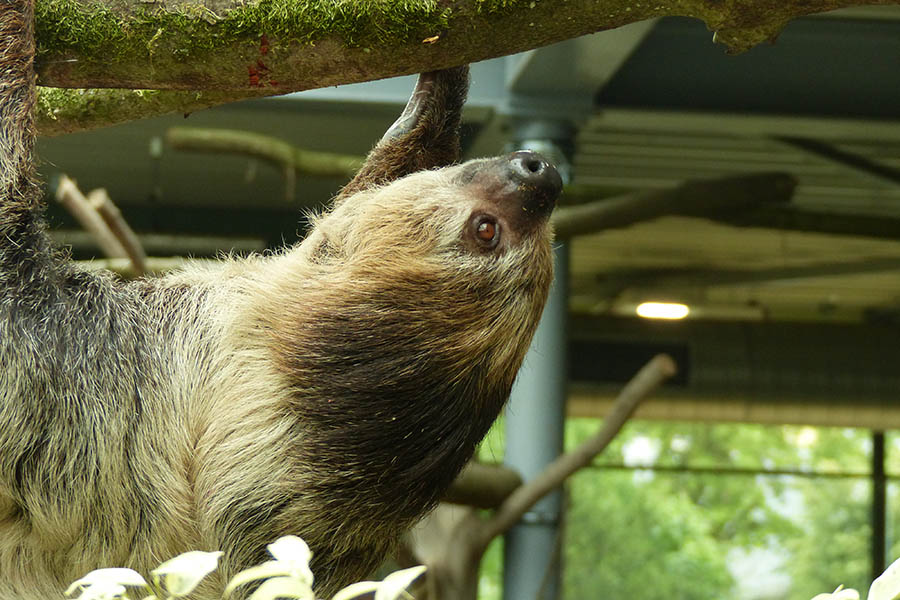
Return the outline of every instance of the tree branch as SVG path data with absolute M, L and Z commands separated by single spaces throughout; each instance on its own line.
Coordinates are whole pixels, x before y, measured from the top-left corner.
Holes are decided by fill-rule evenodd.
M 541 498 L 560 485 L 571 475 L 588 464 L 608 446 L 642 400 L 666 379 L 674 375 L 678 369 L 673 360 L 666 355 L 658 355 L 645 365 L 621 391 L 612 410 L 604 420 L 600 430 L 574 450 L 561 456 L 548 466 L 536 477 L 520 487 L 507 498 L 493 516 L 486 521 L 480 531 L 481 546 L 485 548 L 492 539 L 508 530 Z
M 188 114 L 195 111 L 245 99 L 261 97 L 272 94 L 263 90 L 215 91 L 171 91 L 116 89 L 68 89 L 41 87 L 38 91 L 38 100 L 36 110 L 36 123 L 40 136 L 52 136 L 105 127 L 134 120 L 175 113 Z
M 726 220 L 737 214 L 751 213 L 759 206 L 786 205 L 792 197 L 796 182 L 792 176 L 780 173 L 762 173 L 705 180 L 688 181 L 671 189 L 636 192 L 579 205 L 562 207 L 554 211 L 552 218 L 558 239 L 564 239 L 608 229 L 624 227 L 639 222 L 671 215 L 693 216 L 717 220 Z M 567 197 L 590 195 L 589 187 L 564 191 Z
M 521 477 L 515 470 L 498 464 L 488 464 L 476 462 L 470 462 L 455 480 L 441 501 L 480 508 L 497 508 L 516 489 L 523 484 Z
M 128 255 L 122 244 L 96 209 L 82 193 L 73 180 L 63 175 L 56 189 L 55 197 L 80 224 L 88 232 L 92 235 L 100 249 L 108 258 L 126 258 Z
M 661 16 L 688 16 L 703 20 L 730 52 L 741 52 L 761 42 L 773 39 L 789 20 L 796 17 L 861 4 L 860 0 L 735 0 L 727 3 L 704 0 L 662 0 L 644 3 L 619 0 L 572 2 L 565 0 L 434 0 L 334 2 L 330 0 L 155 0 L 38 0 L 36 8 L 37 68 L 41 85 L 68 88 L 119 88 L 216 91 L 221 95 L 198 99 L 185 95 L 161 95 L 150 109 L 158 112 L 188 112 L 233 98 L 277 94 L 427 71 L 515 53 L 606 29 Z M 104 106 L 109 102 L 96 98 L 97 117 L 78 109 L 80 124 L 107 124 L 140 117 Z M 894 4 L 893 0 L 862 0 L 866 4 Z
M 130 278 L 143 276 L 147 270 L 147 257 L 137 236 L 124 219 L 118 208 L 109 197 L 105 189 L 94 190 L 85 197 L 72 179 L 63 175 L 56 188 L 55 195 L 58 202 L 63 205 L 92 237 L 105 255 L 112 260 L 127 258 Z
M 661 383 L 676 372 L 675 362 L 667 355 L 658 355 L 645 365 L 622 390 L 612 410 L 607 416 L 598 432 L 573 451 L 559 457 L 535 478 L 519 487 L 509 495 L 492 517 L 485 520 L 475 510 L 442 504 L 436 511 L 424 519 L 409 538 L 414 556 L 428 565 L 428 587 L 430 600 L 474 600 L 477 594 L 478 566 L 489 543 L 510 528 L 542 497 L 560 485 L 577 470 L 591 463 L 596 456 L 605 449 L 631 415 L 639 403 Z
M 286 198 L 294 198 L 295 174 L 322 176 L 334 176 L 349 179 L 355 175 L 363 163 L 364 157 L 306 150 L 274 137 L 256 133 L 236 130 L 179 127 L 169 129 L 166 135 L 166 140 L 174 149 L 201 152 L 228 153 L 252 156 L 266 161 L 282 169 L 286 179 Z
M 101 188 L 88 193 L 87 200 L 90 205 L 100 216 L 106 224 L 109 230 L 121 245 L 130 261 L 133 270 L 136 277 L 144 276 L 147 269 L 147 257 L 137 236 L 125 220 L 117 206 L 113 202 L 105 189 Z

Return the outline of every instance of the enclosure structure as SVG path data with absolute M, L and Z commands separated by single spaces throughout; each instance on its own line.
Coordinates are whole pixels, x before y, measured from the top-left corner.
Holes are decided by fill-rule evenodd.
M 566 370 L 536 375 L 540 382 L 552 377 L 569 391 L 555 406 L 539 394 L 529 399 L 544 409 L 552 405 L 557 418 L 542 416 L 536 424 L 558 446 L 563 415 L 604 417 L 616 389 L 656 352 L 667 352 L 679 363 L 679 374 L 638 410 L 637 418 L 665 421 L 811 425 L 872 430 L 871 468 L 834 471 L 871 480 L 871 569 L 885 563 L 887 504 L 884 433 L 900 427 L 898 355 L 900 348 L 900 9 L 856 9 L 793 21 L 772 46 L 761 46 L 739 56 L 725 56 L 701 23 L 679 19 L 648 21 L 476 66 L 464 130 L 467 155 L 495 154 L 511 143 L 541 145 L 570 164 L 569 205 L 595 200 L 640 201 L 635 192 L 674 190 L 688 180 L 709 181 L 773 172 L 787 173 L 795 184 L 786 202 L 774 179 L 767 195 L 701 210 L 683 207 L 681 195 L 663 196 L 665 206 L 564 240 L 568 265 L 564 316 L 549 326 L 560 341 L 526 360 L 528 370 L 559 362 Z M 361 156 L 390 122 L 413 84 L 407 78 L 233 105 L 176 118 L 161 118 L 40 142 L 46 180 L 64 171 L 86 190 L 104 186 L 136 230 L 148 254 L 208 256 L 221 250 L 258 251 L 302 236 L 301 210 L 327 200 L 342 182 L 341 176 L 301 177 L 291 186 L 281 170 L 253 157 L 180 152 L 166 142 L 166 131 L 176 127 L 223 127 L 273 135 L 307 149 Z M 94 242 L 54 206 L 55 235 L 81 258 L 95 254 Z M 675 322 L 636 317 L 635 308 L 646 301 L 678 302 L 689 307 L 689 316 Z M 543 540 L 559 537 L 559 500 L 532 513 L 525 527 L 544 528 Z M 535 571 L 540 586 L 554 576 L 532 566 L 511 569 L 509 577 Z M 521 553 L 552 563 L 554 553 L 539 554 L 531 547 Z M 792 465 L 769 465 L 768 471 L 789 473 Z M 526 412 L 514 397 L 513 413 L 525 417 Z M 528 430 L 516 423 L 507 436 Z M 610 470 L 634 465 L 606 464 Z

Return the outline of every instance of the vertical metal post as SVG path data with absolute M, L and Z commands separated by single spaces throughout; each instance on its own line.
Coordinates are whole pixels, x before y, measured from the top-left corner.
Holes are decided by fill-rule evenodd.
M 884 433 L 880 431 L 872 431 L 872 467 L 871 471 L 872 483 L 872 509 L 871 524 L 872 528 L 871 539 L 871 568 L 872 580 L 878 577 L 886 567 L 886 486 Z
M 568 247 L 558 243 L 554 250 L 555 270 L 554 280 L 542 318 L 513 390 L 506 414 L 505 428 L 506 432 L 505 463 L 520 473 L 526 481 L 532 478 L 561 453 L 563 444 L 567 372 L 566 354 L 568 302 Z M 523 518 L 521 522 L 506 534 L 504 549 L 504 600 L 553 600 L 559 597 L 560 579 L 562 491 L 558 490 L 541 500 Z M 519 148 L 536 150 L 557 164 L 565 183 L 568 179 L 568 163 L 557 145 L 547 141 L 549 136 L 520 136 Z M 532 128 L 529 133 L 538 133 Z

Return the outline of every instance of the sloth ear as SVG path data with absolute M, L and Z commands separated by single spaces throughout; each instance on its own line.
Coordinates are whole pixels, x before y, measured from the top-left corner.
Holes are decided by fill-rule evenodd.
M 354 178 L 337 194 L 335 204 L 359 191 L 394 180 L 417 171 L 446 166 L 456 161 L 460 155 L 459 133 L 460 115 L 469 88 L 468 65 L 420 74 L 414 90 L 403 112 L 369 154 L 365 162 Z

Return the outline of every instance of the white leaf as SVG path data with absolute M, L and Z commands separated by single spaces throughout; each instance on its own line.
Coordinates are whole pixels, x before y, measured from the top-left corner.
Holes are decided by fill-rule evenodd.
M 315 600 L 314 595 L 309 585 L 303 583 L 292 577 L 277 577 L 269 579 L 262 583 L 256 591 L 250 596 L 248 600 L 274 600 L 278 598 L 291 598 L 301 600 Z
M 277 561 L 286 565 L 290 568 L 292 576 L 311 586 L 313 581 L 313 575 L 309 567 L 309 562 L 311 558 L 311 552 L 307 544 L 300 537 L 289 535 L 280 538 L 267 546 L 268 550 Z
M 66 595 L 71 595 L 76 591 L 82 588 L 103 582 L 104 583 L 116 584 L 128 587 L 141 587 L 148 588 L 147 583 L 143 577 L 137 572 L 131 569 L 123 568 L 106 568 L 92 571 L 80 579 L 72 583 L 65 592 Z
M 374 600 L 398 600 L 413 581 L 426 571 L 426 566 L 417 566 L 392 573 L 386 577 L 384 579 L 376 591 Z
M 330 600 L 352 600 L 364 594 L 368 594 L 378 589 L 382 584 L 382 582 L 366 581 L 354 583 L 338 591 Z
M 127 599 L 125 586 L 111 581 L 99 580 L 81 588 L 81 593 L 77 600 L 112 600 Z M 70 586 L 66 593 L 70 594 L 74 587 Z
M 237 587 L 256 580 L 281 576 L 291 576 L 293 572 L 290 564 L 278 561 L 268 561 L 260 565 L 246 569 L 236 574 L 231 580 L 226 587 L 223 596 L 228 597 Z
M 297 563 L 308 564 L 311 556 L 311 552 L 307 544 L 298 536 L 288 535 L 280 538 L 267 546 L 268 550 L 276 560 Z
M 874 580 L 869 590 L 868 600 L 893 600 L 900 595 L 900 560 L 897 560 L 886 569 L 883 574 Z
M 181 597 L 191 593 L 205 576 L 217 568 L 218 560 L 222 552 L 191 551 L 180 555 L 163 563 L 151 572 L 156 581 L 160 585 L 173 597 Z
M 813 597 L 812 600 L 859 600 L 859 593 L 853 588 L 843 589 L 843 586 L 839 586 L 834 592 L 819 594 Z

